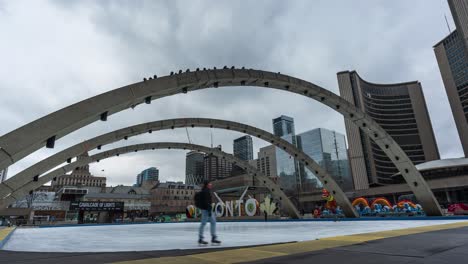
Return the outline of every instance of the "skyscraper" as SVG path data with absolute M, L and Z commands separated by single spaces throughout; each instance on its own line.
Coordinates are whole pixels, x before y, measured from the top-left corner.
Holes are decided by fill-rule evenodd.
M 265 176 L 277 178 L 278 176 L 277 170 L 276 153 L 276 148 L 274 145 L 270 145 L 259 149 L 257 162 L 256 167 L 260 171 L 265 174 Z
M 201 185 L 203 182 L 205 178 L 204 177 L 204 158 L 205 154 L 199 152 L 193 151 L 187 153 L 186 158 L 186 177 L 185 184 L 197 185 Z
M 299 164 L 297 160 L 282 149 L 276 148 L 276 168 L 277 174 L 279 178 L 279 182 L 283 189 L 288 193 L 297 193 L 299 190 L 301 185 L 299 171 Z M 290 117 L 283 115 L 279 117 L 272 120 L 273 128 L 275 135 L 280 137 L 286 141 L 297 147 L 297 144 L 295 132 L 294 119 Z
M 248 135 L 241 137 L 234 140 L 233 144 L 233 148 L 234 156 L 243 160 L 253 160 L 253 148 L 252 137 Z
M 417 164 L 432 160 L 439 159 L 439 154 L 421 86 L 417 81 L 393 84 L 376 84 L 365 81 L 354 71 L 344 71 L 337 74 L 340 92 L 341 96 L 369 115 L 376 122 L 394 139 L 413 162 Z M 393 163 L 374 141 L 365 134 L 352 122 L 345 120 L 346 129 L 349 147 L 349 155 L 355 190 L 366 189 L 370 187 L 392 183 L 391 176 L 399 171 Z
M 204 158 L 204 172 L 205 170 L 204 176 L 206 180 L 211 181 L 226 178 L 230 176 L 231 176 L 232 168 L 232 164 L 225 159 L 226 158 L 216 156 L 212 154 L 207 154 Z M 217 147 L 220 151 L 222 149 L 221 145 Z
M 280 117 L 273 119 L 273 127 L 274 135 L 281 137 L 285 136 L 290 134 L 295 135 L 294 120 L 292 117 L 290 117 L 282 115 Z
M 434 46 L 434 50 L 450 104 L 464 152 L 465 157 L 468 157 L 468 0 L 449 0 L 448 2 L 457 28 L 441 41 Z
M 353 189 L 353 184 L 349 164 L 345 140 L 345 136 L 342 134 L 322 128 L 318 128 L 297 135 L 298 144 L 303 152 L 305 153 L 313 159 L 324 169 L 329 173 L 344 191 L 349 191 Z M 309 171 L 301 162 L 300 167 L 300 171 L 302 186 L 302 190 L 306 192 L 321 189 L 323 186 L 313 172 Z
M 142 171 L 141 173 L 137 175 L 136 180 L 136 185 L 138 186 L 142 186 L 143 183 L 148 181 L 149 182 L 159 181 L 159 171 L 156 167 L 152 167 Z
M 6 180 L 7 176 L 8 168 L 6 168 L 0 171 L 0 183 Z

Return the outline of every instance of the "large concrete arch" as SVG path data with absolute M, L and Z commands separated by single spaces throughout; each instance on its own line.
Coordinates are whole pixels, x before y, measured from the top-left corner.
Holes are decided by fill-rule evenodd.
M 6 197 L 15 191 L 23 187 L 24 184 L 35 179 L 39 179 L 40 175 L 58 166 L 73 157 L 75 157 L 84 152 L 118 141 L 127 139 L 130 137 L 145 133 L 151 133 L 155 131 L 188 127 L 199 127 L 225 129 L 245 133 L 264 140 L 282 149 L 290 155 L 303 162 L 306 167 L 315 173 L 326 189 L 333 193 L 337 202 L 343 209 L 346 216 L 351 217 L 359 216 L 352 206 L 348 198 L 331 176 L 306 154 L 290 143 L 264 130 L 244 124 L 230 121 L 214 119 L 198 118 L 179 118 L 145 123 L 113 131 L 97 137 L 90 139 L 55 154 L 39 162 L 10 178 L 6 181 L 0 184 L 0 198 Z
M 0 169 L 12 164 L 45 145 L 47 141 L 53 146 L 54 141 L 80 128 L 100 119 L 105 121 L 109 115 L 139 104 L 167 96 L 211 87 L 244 86 L 253 86 L 274 88 L 303 95 L 326 105 L 340 113 L 347 119 L 354 123 L 376 143 L 395 164 L 419 201 L 424 207 L 428 215 L 442 215 L 441 209 L 435 197 L 426 182 L 402 149 L 381 127 L 366 114 L 339 96 L 327 90 L 312 83 L 283 74 L 257 70 L 226 68 L 222 69 L 187 71 L 185 73 L 173 74 L 159 78 L 154 78 L 113 90 L 82 101 L 43 117 L 0 137 Z
M 162 142 L 160 143 L 155 143 L 137 144 L 113 149 L 99 153 L 63 166 L 52 171 L 40 177 L 38 181 L 31 180 L 22 187 L 11 194 L 7 199 L 0 202 L 0 208 L 7 206 L 15 201 L 24 197 L 29 191 L 34 190 L 46 183 L 73 170 L 74 168 L 116 156 L 122 154 L 145 150 L 166 149 L 193 150 L 215 155 L 221 157 L 234 164 L 241 167 L 249 174 L 257 178 L 261 184 L 268 188 L 272 195 L 282 202 L 283 207 L 292 217 L 297 219 L 301 217 L 300 213 L 291 201 L 285 194 L 281 188 L 278 188 L 276 184 L 268 177 L 247 162 L 240 159 L 232 155 L 216 149 L 194 144 L 169 142 Z

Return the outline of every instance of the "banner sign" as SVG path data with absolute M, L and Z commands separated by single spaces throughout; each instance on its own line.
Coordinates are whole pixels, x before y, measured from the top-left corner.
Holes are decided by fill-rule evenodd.
M 123 211 L 124 207 L 124 202 L 105 202 L 85 201 L 82 201 L 78 202 L 71 202 L 70 205 L 70 210 L 75 211 L 75 210 L 90 211 Z
M 278 208 L 279 204 L 276 204 L 268 195 L 261 205 L 255 198 L 250 197 L 244 201 L 243 196 L 237 200 L 227 201 L 223 201 L 214 193 L 219 200 L 217 203 L 213 203 L 211 208 L 216 217 L 230 217 L 251 216 L 255 216 L 262 215 L 262 217 L 265 212 L 268 215 L 273 215 Z M 193 205 L 189 205 L 186 209 L 186 214 L 188 218 L 195 218 L 200 217 L 201 211 Z
M 41 211 L 60 210 L 67 210 L 70 206 L 70 202 L 66 201 L 50 201 L 48 202 L 34 202 L 32 206 L 32 208 L 36 211 Z

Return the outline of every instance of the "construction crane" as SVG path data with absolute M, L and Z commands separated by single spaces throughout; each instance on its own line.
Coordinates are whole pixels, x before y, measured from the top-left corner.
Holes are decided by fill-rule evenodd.
M 187 126 L 186 128 L 186 132 L 189 144 L 192 144 L 189 134 Z

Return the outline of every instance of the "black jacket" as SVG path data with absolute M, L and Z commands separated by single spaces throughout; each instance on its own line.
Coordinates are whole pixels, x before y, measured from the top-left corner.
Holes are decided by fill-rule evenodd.
M 200 193 L 200 209 L 205 210 L 211 210 L 211 205 L 212 201 L 211 190 L 207 188 L 203 188 L 201 192 Z

